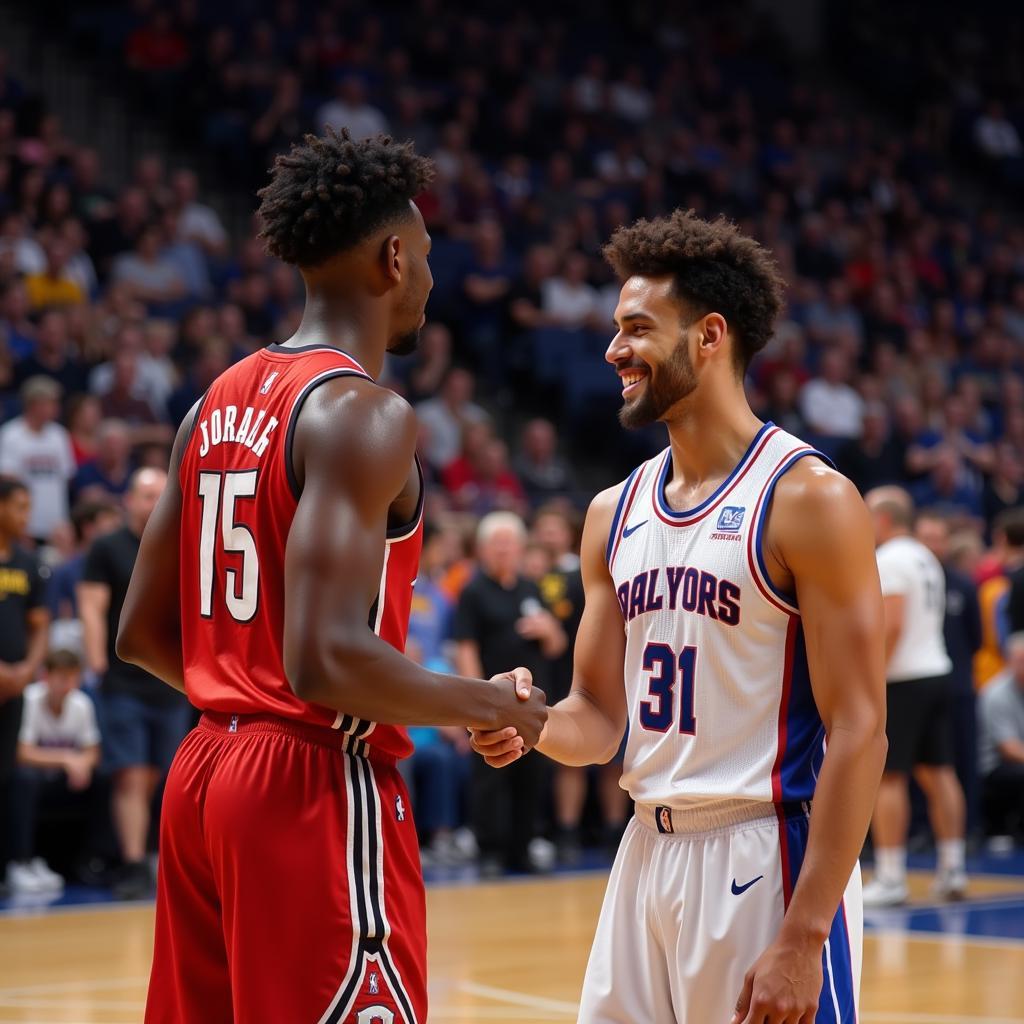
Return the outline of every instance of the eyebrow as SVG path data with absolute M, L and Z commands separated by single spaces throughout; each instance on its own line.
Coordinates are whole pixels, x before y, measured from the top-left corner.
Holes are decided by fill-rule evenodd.
M 640 319 L 655 320 L 654 316 L 648 312 L 640 310 L 625 314 L 621 319 L 622 324 Z M 613 316 L 612 321 L 614 325 L 619 326 L 621 322 Z

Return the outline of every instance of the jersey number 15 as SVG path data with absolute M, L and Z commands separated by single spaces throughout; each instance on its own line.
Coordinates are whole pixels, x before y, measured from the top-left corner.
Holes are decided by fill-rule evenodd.
M 240 569 L 225 568 L 224 599 L 229 612 L 236 621 L 249 622 L 256 614 L 258 603 L 259 564 L 254 537 L 249 527 L 236 521 L 236 503 L 241 499 L 253 499 L 256 493 L 258 470 L 199 473 L 198 493 L 202 501 L 202 515 L 199 552 L 200 614 L 205 618 L 212 618 L 218 550 L 241 558 Z

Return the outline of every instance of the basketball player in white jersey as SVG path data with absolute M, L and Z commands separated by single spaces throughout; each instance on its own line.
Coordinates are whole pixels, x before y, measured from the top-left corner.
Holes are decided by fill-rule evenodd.
M 946 581 L 942 565 L 932 552 L 912 535 L 914 505 L 908 492 L 892 486 L 870 490 L 865 499 L 873 518 L 878 546 L 877 557 L 885 610 L 888 753 L 872 822 L 876 875 L 863 892 L 865 906 L 894 906 L 907 901 L 906 840 L 910 817 L 908 777 L 912 772 L 925 794 L 938 849 L 938 868 L 934 888 L 935 895 L 955 900 L 966 893 L 965 850 L 965 799 L 953 767 L 951 662 L 944 639 Z
M 670 446 L 597 498 L 588 512 L 582 547 L 585 610 L 576 645 L 573 690 L 551 712 L 537 749 L 562 764 L 582 765 L 610 760 L 629 725 L 622 783 L 637 803 L 611 874 L 582 993 L 579 1024 L 800 1024 L 855 1021 L 861 959 L 860 854 L 886 749 L 882 610 L 870 518 L 855 488 L 808 445 L 754 415 L 744 397 L 744 370 L 771 336 L 784 285 L 769 254 L 723 219 L 710 223 L 680 210 L 668 217 L 617 230 L 604 253 L 623 281 L 608 358 L 623 382 L 621 421 L 627 428 L 665 422 Z M 505 732 L 474 734 L 474 746 L 497 768 L 523 755 L 522 740 Z

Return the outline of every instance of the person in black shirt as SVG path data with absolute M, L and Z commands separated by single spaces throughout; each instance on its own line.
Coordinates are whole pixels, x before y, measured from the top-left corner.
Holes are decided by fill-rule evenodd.
M 973 662 L 982 640 L 982 624 L 977 589 L 972 581 L 950 565 L 950 527 L 946 517 L 925 510 L 918 517 L 915 527 L 915 535 L 941 562 L 945 576 L 946 592 L 944 631 L 945 643 L 952 665 L 953 714 L 952 718 L 954 765 L 964 791 L 966 806 L 967 835 L 975 834 L 980 825 L 979 808 L 978 737 Z
M 555 617 L 545 609 L 537 585 L 521 574 L 526 532 L 523 522 L 512 513 L 496 512 L 483 518 L 477 536 L 480 569 L 460 594 L 453 627 L 456 669 L 461 676 L 487 677 L 507 671 L 508 664 L 529 668 L 536 686 L 546 687 L 551 661 L 566 651 L 566 635 Z M 501 772 L 488 768 L 483 759 L 474 759 L 470 813 L 482 857 L 481 871 L 486 874 L 497 874 L 501 869 L 530 870 L 529 846 L 538 831 L 545 766 L 540 758 L 526 756 Z
M 87 666 L 101 678 L 101 727 L 105 765 L 113 777 L 112 815 L 125 867 L 114 894 L 126 899 L 139 898 L 150 892 L 153 884 L 145 861 L 152 798 L 188 728 L 192 711 L 182 696 L 148 673 L 117 658 L 114 647 L 121 611 L 138 552 L 142 533 L 166 482 L 166 472 L 144 468 L 133 475 L 125 499 L 126 525 L 95 540 L 89 549 L 77 595 L 83 627 Z
M 6 846 L 12 831 L 10 816 L 11 781 L 14 773 L 18 737 L 22 714 L 22 694 L 26 686 L 35 679 L 46 654 L 48 636 L 49 614 L 46 607 L 46 583 L 43 570 L 35 557 L 17 543 L 25 535 L 31 507 L 30 496 L 25 483 L 8 476 L 0 476 L 0 865 L 7 865 L 10 853 Z

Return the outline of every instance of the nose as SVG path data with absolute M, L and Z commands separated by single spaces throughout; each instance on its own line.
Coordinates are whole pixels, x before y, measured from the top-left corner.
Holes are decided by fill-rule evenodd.
M 630 350 L 620 330 L 612 339 L 606 350 L 605 357 L 606 361 L 614 365 L 628 358 L 630 354 Z

